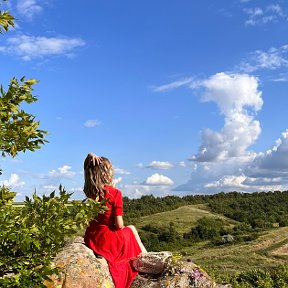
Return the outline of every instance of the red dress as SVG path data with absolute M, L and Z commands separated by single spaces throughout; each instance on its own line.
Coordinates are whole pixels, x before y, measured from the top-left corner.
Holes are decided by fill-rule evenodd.
M 110 186 L 105 186 L 105 192 L 104 197 L 110 199 L 105 205 L 109 208 L 104 214 L 100 214 L 92 221 L 91 221 L 89 226 L 86 230 L 84 239 L 86 245 L 90 248 L 97 254 L 102 256 L 107 260 L 110 272 L 116 288 L 129 288 L 133 280 L 137 273 L 132 267 L 131 260 L 136 258 L 141 252 L 139 245 L 132 231 L 128 226 L 117 230 L 115 226 L 115 216 L 123 216 L 123 204 L 121 192 L 117 189 Z

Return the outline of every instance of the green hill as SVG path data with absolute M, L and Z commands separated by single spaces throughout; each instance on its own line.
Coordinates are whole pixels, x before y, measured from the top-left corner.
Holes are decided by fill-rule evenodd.
M 222 219 L 227 226 L 233 226 L 238 222 L 224 216 L 211 212 L 206 209 L 206 205 L 200 204 L 198 205 L 189 205 L 183 206 L 173 210 L 167 211 L 160 213 L 153 214 L 148 216 L 143 216 L 138 220 L 137 220 L 135 225 L 139 228 L 149 224 L 153 224 L 158 226 L 165 225 L 169 225 L 170 222 L 173 222 L 178 233 L 183 233 L 188 232 L 195 224 L 199 219 L 204 217 L 218 219 Z
M 238 244 L 234 244 L 214 246 L 207 241 L 197 242 L 192 241 L 188 247 L 175 248 L 173 252 L 182 254 L 184 259 L 189 259 L 202 267 L 211 273 L 225 278 L 225 275 L 232 275 L 238 272 L 246 271 L 251 269 L 276 267 L 278 265 L 287 263 L 288 257 L 288 227 L 273 228 L 267 231 L 262 231 L 259 237 L 255 240 Z M 204 217 L 216 219 L 222 219 L 225 225 L 232 227 L 239 222 L 215 213 L 210 212 L 206 209 L 206 205 L 191 205 L 183 206 L 174 210 L 164 212 L 142 217 L 135 223 L 137 228 L 140 229 L 146 225 L 150 224 L 158 226 L 169 225 L 170 222 L 173 222 L 175 229 L 180 233 L 188 232 L 191 228 L 200 218 Z

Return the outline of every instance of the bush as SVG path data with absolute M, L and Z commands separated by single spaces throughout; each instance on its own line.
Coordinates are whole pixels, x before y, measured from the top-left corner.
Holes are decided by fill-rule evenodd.
M 218 219 L 203 217 L 197 221 L 197 225 L 196 226 L 191 228 L 190 232 L 186 233 L 183 234 L 184 239 L 187 239 L 195 241 L 212 240 L 220 237 L 221 235 L 226 234 L 224 228 L 224 224 L 222 220 Z
M 168 250 L 172 249 L 176 247 L 178 248 L 183 245 L 184 242 L 182 237 L 181 236 L 176 230 L 172 221 L 169 225 L 165 225 L 159 226 L 151 224 L 146 224 L 148 225 L 143 226 L 139 232 L 143 243 L 147 250 L 154 251 L 159 251 Z
M 258 269 L 244 272 L 239 274 L 231 279 L 232 287 L 238 288 L 243 287 L 247 288 L 251 287 L 268 288 L 288 288 L 288 265 L 281 265 L 271 270 L 264 270 Z
M 58 270 L 50 265 L 53 258 L 61 248 L 66 237 L 70 237 L 76 234 L 79 230 L 84 228 L 97 214 L 105 212 L 104 201 L 99 202 L 91 200 L 68 202 L 72 194 L 68 194 L 60 185 L 58 197 L 54 191 L 48 196 L 39 197 L 35 193 L 31 199 L 27 197 L 23 207 L 13 207 L 12 203 L 15 193 L 10 192 L 5 186 L 0 189 L 0 287 L 11 288 L 27 287 L 32 288 L 45 287 L 42 282 Z

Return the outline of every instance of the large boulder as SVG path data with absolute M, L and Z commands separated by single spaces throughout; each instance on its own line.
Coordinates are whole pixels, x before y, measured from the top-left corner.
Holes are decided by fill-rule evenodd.
M 57 256 L 54 261 L 53 265 L 59 267 L 61 272 L 57 275 L 53 275 L 50 281 L 45 281 L 44 285 L 48 288 L 113 288 L 114 286 L 108 267 L 106 260 L 103 258 L 99 258 L 94 255 L 93 251 L 85 246 L 81 237 L 77 237 L 72 240 L 74 241 L 67 242 L 62 251 Z M 136 277 L 131 285 L 131 288 L 158 288 L 162 287 L 175 288 L 180 288 L 199 287 L 203 288 L 207 287 L 231 287 L 229 286 L 217 285 L 205 272 L 192 262 L 180 262 L 174 263 L 170 261 L 162 273 L 158 274 L 147 274 L 141 273 Z
M 113 280 L 112 280 L 106 260 L 103 258 L 96 258 L 93 251 L 84 245 L 82 237 L 76 237 L 72 240 L 67 242 L 61 252 L 55 257 L 53 265 L 54 265 L 60 268 L 60 274 L 51 276 L 51 281 L 45 281 L 44 283 L 47 288 L 110 288 L 114 288 Z

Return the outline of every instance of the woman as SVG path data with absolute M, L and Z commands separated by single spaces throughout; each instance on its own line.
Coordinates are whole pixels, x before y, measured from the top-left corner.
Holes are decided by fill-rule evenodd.
M 90 248 L 97 254 L 102 256 L 107 260 L 110 272 L 116 288 L 128 288 L 137 274 L 137 272 L 132 266 L 132 260 L 136 258 L 141 252 L 145 253 L 147 252 L 141 241 L 136 229 L 134 226 L 124 226 L 123 217 L 123 206 L 122 195 L 120 191 L 113 187 L 113 172 L 112 165 L 108 159 L 104 157 L 99 157 L 92 153 L 89 153 L 84 162 L 84 173 L 85 177 L 84 192 L 87 197 L 94 199 L 99 196 L 99 200 L 104 198 L 109 200 L 106 202 L 107 210 L 104 214 L 99 214 L 94 220 L 90 222 L 89 226 L 86 230 L 84 239 L 86 245 Z

